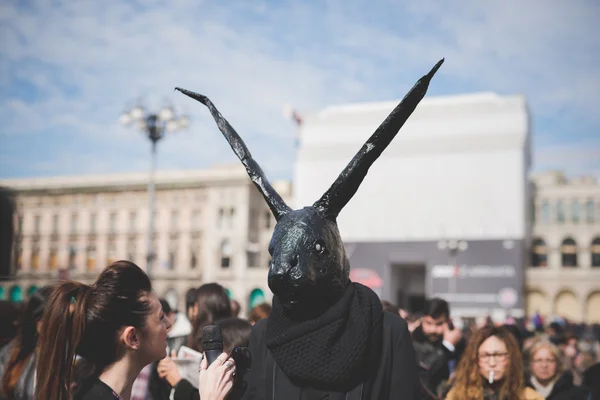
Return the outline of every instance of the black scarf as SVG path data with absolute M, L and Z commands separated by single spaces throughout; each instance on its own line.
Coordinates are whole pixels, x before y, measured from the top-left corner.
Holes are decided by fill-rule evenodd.
M 380 360 L 383 320 L 383 313 L 380 299 L 372 290 L 358 283 L 350 283 L 341 298 L 321 316 L 311 320 L 296 322 L 287 317 L 276 295 L 273 299 L 273 308 L 268 318 L 266 334 L 266 344 L 276 362 L 289 379 L 297 386 L 310 387 L 323 390 L 346 391 L 363 381 L 369 372 L 375 370 Z

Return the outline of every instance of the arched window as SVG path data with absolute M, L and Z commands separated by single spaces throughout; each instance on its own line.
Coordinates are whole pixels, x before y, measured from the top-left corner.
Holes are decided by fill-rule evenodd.
M 251 310 L 256 306 L 260 304 L 265 303 L 265 299 L 264 292 L 260 289 L 255 289 L 251 291 L 249 298 L 249 309 Z
M 27 291 L 27 296 L 30 297 L 38 290 L 38 287 L 35 285 L 33 285 L 29 287 Z
M 562 267 L 577 267 L 577 245 L 573 238 L 566 238 L 562 243 L 561 247 L 562 263 Z
M 593 239 L 591 246 L 591 261 L 592 267 L 600 267 L 600 237 L 597 237 Z
M 10 301 L 13 302 L 18 303 L 23 302 L 23 291 L 21 287 L 19 286 L 13 286 L 10 290 Z
M 4 287 L 0 286 L 0 300 L 6 300 L 6 295 Z
M 546 245 L 543 239 L 539 238 L 534 240 L 532 247 L 532 267 L 547 267 L 547 252 Z
M 220 250 L 220 264 L 222 268 L 229 268 L 231 264 L 232 250 L 230 242 L 228 239 L 224 239 L 221 243 Z

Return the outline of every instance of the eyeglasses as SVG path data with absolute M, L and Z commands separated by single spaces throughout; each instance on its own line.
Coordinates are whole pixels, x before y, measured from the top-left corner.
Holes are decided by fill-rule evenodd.
M 508 352 L 505 352 L 501 353 L 480 353 L 479 356 L 479 360 L 488 363 L 490 362 L 493 357 L 497 362 L 502 362 L 506 361 L 509 353 Z
M 556 364 L 558 360 L 554 359 L 535 359 L 531 361 L 534 364 Z

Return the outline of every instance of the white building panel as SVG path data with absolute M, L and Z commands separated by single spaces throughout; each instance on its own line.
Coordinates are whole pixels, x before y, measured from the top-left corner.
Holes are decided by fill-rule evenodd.
M 338 222 L 344 240 L 349 242 L 435 240 L 447 237 L 481 240 L 503 238 L 526 238 L 527 175 L 529 167 L 529 121 L 525 101 L 521 96 L 504 97 L 486 93 L 482 94 L 424 99 L 402 130 L 371 168 L 357 193 L 341 213 Z M 297 206 L 313 204 L 331 184 L 363 144 L 398 102 L 381 103 L 332 107 L 306 119 L 300 130 L 300 144 L 294 175 L 294 201 Z

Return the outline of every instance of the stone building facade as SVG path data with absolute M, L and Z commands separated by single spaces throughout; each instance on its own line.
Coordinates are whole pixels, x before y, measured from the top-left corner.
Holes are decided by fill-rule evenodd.
M 267 249 L 275 221 L 260 194 L 249 179 L 243 166 L 238 163 L 204 170 L 179 172 L 157 172 L 156 179 L 155 232 L 151 242 L 155 260 L 150 272 L 156 292 L 182 309 L 186 291 L 205 282 L 219 282 L 229 290 L 231 297 L 239 301 L 244 313 L 252 303 L 271 300 L 267 282 L 269 255 Z M 10 188 L 15 194 L 16 211 L 14 216 L 15 236 L 10 279 L 0 282 L 0 296 L 18 301 L 39 287 L 59 279 L 67 278 L 91 283 L 105 266 L 116 260 L 128 259 L 146 269 L 148 250 L 149 203 L 147 190 L 148 174 L 120 174 L 97 176 L 13 179 L 0 181 L 0 186 Z M 286 182 L 274 182 L 275 186 L 288 202 L 291 194 L 291 186 Z

